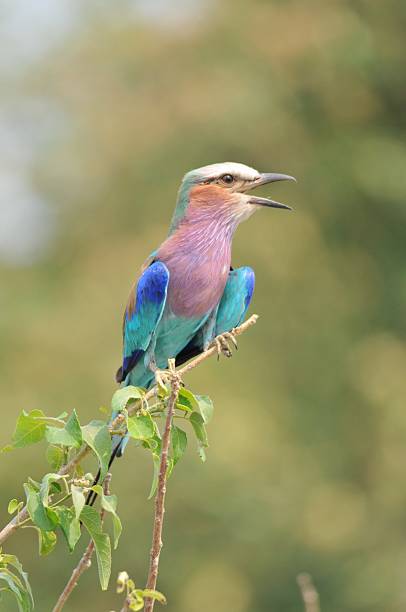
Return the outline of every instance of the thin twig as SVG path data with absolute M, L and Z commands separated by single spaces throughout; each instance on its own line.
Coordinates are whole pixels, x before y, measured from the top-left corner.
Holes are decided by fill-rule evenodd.
M 157 491 L 155 501 L 155 511 L 152 544 L 150 556 L 150 564 L 147 583 L 147 588 L 155 590 L 157 581 L 159 565 L 160 554 L 162 547 L 162 533 L 165 508 L 166 484 L 166 480 L 168 464 L 168 456 L 172 423 L 172 419 L 181 383 L 181 377 L 178 375 L 173 378 L 171 396 L 168 405 L 167 416 L 162 441 L 162 449 L 161 456 Z M 155 599 L 149 598 L 145 600 L 145 612 L 153 612 Z
M 199 365 L 205 360 L 213 355 L 218 355 L 217 346 L 213 346 L 189 362 L 182 368 L 176 371 L 182 378 L 187 373 Z M 258 315 L 254 314 L 238 327 L 233 329 L 230 333 L 234 336 L 239 336 L 256 323 L 258 319 Z
M 4 543 L 20 526 L 29 516 L 26 505 L 0 532 L 0 545 Z M 178 375 L 182 377 L 187 373 L 199 365 L 205 360 L 210 357 L 217 354 L 217 348 L 213 346 L 189 362 L 177 371 Z M 89 446 L 83 446 L 73 458 L 59 470 L 58 474 L 63 475 L 71 472 L 87 455 L 90 451 Z M 239 336 L 256 323 L 259 315 L 254 314 L 238 327 L 231 331 L 233 336 Z M 109 424 L 110 431 L 114 430 L 120 427 L 125 419 L 124 415 L 120 414 Z M 154 396 L 155 392 L 155 386 L 145 394 L 145 401 Z M 138 408 L 136 404 L 128 407 L 128 414 L 132 415 Z
M 91 558 L 95 549 L 94 541 L 91 539 L 84 553 L 76 567 L 74 569 L 70 578 L 62 592 L 52 612 L 60 612 L 63 608 L 84 571 L 85 571 L 91 567 Z M 111 479 L 111 475 L 109 472 L 104 479 L 103 486 L 104 494 L 109 496 L 110 492 L 109 488 Z M 100 515 L 101 522 L 103 522 L 105 511 L 101 508 Z
M 301 591 L 302 598 L 304 603 L 305 612 L 320 612 L 319 595 L 313 583 L 311 575 L 307 573 L 302 573 L 297 576 L 297 582 Z
M 167 414 L 164 431 L 162 438 L 162 446 L 159 470 L 157 491 L 155 499 L 155 509 L 152 540 L 150 555 L 150 563 L 146 588 L 152 590 L 156 589 L 157 580 L 159 568 L 159 562 L 162 545 L 162 534 L 165 509 L 166 483 L 166 479 L 168 464 L 168 455 L 170 442 L 172 422 L 175 407 L 181 384 L 181 378 L 178 372 L 174 371 L 174 362 L 172 362 L 172 371 L 171 394 L 168 403 Z M 153 612 L 155 600 L 152 598 L 145 598 L 144 603 L 144 612 Z M 127 598 L 121 612 L 127 612 L 130 608 Z

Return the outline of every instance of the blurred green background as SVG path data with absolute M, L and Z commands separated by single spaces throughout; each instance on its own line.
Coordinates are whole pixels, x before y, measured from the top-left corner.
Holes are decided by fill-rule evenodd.
M 230 361 L 208 361 L 186 379 L 193 391 L 209 394 L 215 402 L 207 464 L 201 464 L 192 444 L 170 480 L 159 587 L 168 597 L 170 612 L 295 612 L 303 609 L 295 577 L 304 570 L 311 573 L 320 594 L 322 609 L 331 612 L 397 612 L 406 609 L 406 348 L 405 301 L 406 146 L 405 141 L 406 4 L 402 1 L 240 0 L 37 1 L 1 0 L 0 29 L 3 52 L 0 61 L 0 394 L 2 410 L 1 446 L 9 442 L 18 412 L 39 407 L 49 415 L 76 408 L 83 422 L 99 416 L 99 406 L 109 404 L 121 350 L 121 315 L 129 290 L 144 259 L 165 237 L 181 176 L 191 168 L 226 160 L 243 162 L 264 171 L 283 171 L 297 176 L 298 185 L 274 185 L 271 195 L 295 206 L 295 214 L 264 211 L 239 228 L 234 242 L 233 265 L 252 265 L 258 282 L 251 311 L 261 315 L 258 324 L 240 340 L 240 351 Z M 146 577 L 153 505 L 147 498 L 152 471 L 149 455 L 129 446 L 124 459 L 115 465 L 112 485 L 126 530 L 113 560 L 113 577 L 108 594 L 100 593 L 95 566 L 84 576 L 65 610 L 93 612 L 121 608 L 121 597 L 114 593 L 114 578 L 125 568 L 141 587 Z M 63 541 L 50 557 L 38 559 L 35 531 L 21 531 L 6 543 L 6 551 L 16 553 L 29 571 L 39 612 L 50 610 L 82 551 L 68 555 Z M 0 457 L 1 521 L 7 521 L 7 500 L 21 496 L 25 477 L 38 478 L 47 470 L 43 447 L 32 447 Z

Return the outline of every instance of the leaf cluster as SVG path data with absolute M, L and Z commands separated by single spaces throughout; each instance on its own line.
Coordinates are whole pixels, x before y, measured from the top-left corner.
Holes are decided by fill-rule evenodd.
M 82 426 L 74 409 L 70 415 L 65 413 L 52 417 L 45 415 L 42 410 L 22 411 L 17 420 L 11 444 L 2 449 L 4 453 L 43 441 L 47 442 L 46 457 L 52 471 L 45 474 L 40 482 L 29 477 L 24 484 L 25 501 L 28 515 L 21 523 L 22 527 L 36 529 L 38 536 L 39 555 L 50 555 L 57 543 L 58 535 L 62 535 L 70 553 L 74 550 L 83 533 L 82 525 L 93 540 L 97 561 L 100 584 L 103 590 L 107 589 L 111 571 L 111 550 L 117 548 L 123 525 L 117 513 L 118 496 L 105 493 L 101 485 L 106 476 L 114 443 L 117 437 L 126 437 L 133 440 L 136 445 L 150 452 L 153 463 L 153 476 L 149 498 L 154 496 L 157 486 L 162 446 L 159 422 L 165 415 L 170 389 L 161 386 L 156 394 L 148 403 L 144 389 L 130 386 L 116 390 L 111 403 L 111 414 L 108 421 L 94 420 Z M 205 461 L 205 449 L 208 445 L 206 426 L 212 415 L 213 407 L 211 400 L 206 396 L 195 395 L 186 388 L 181 388 L 177 401 L 171 432 L 171 442 L 167 478 L 186 451 L 188 438 L 186 431 L 179 426 L 179 422 L 189 423 L 197 441 L 200 458 Z M 80 463 L 73 462 L 71 473 L 65 473 L 67 464 L 86 445 L 96 460 L 100 474 L 100 482 L 96 482 L 91 473 L 86 473 Z M 135 610 L 139 610 L 144 597 L 163 597 L 136 588 L 131 581 L 125 584 Z M 9 514 L 15 515 L 17 524 L 24 502 L 13 498 L 8 505 Z M 9 583 L 6 588 L 16 593 L 22 591 L 18 581 L 13 579 L 5 570 Z M 96 494 L 99 500 L 99 510 L 85 503 L 89 493 Z M 101 517 L 106 514 L 110 516 L 112 535 L 107 531 Z M 26 605 L 27 597 L 19 594 L 19 601 Z
M 142 589 L 136 588 L 134 581 L 129 576 L 127 572 L 123 571 L 119 573 L 117 580 L 117 593 L 120 594 L 125 592 L 126 596 L 125 600 L 127 609 L 136 612 L 144 608 L 146 598 L 153 599 L 162 604 L 166 604 L 166 597 L 160 592 L 153 589 Z
M 34 607 L 34 602 L 27 574 L 23 569 L 21 564 L 16 556 L 4 553 L 0 550 L 0 592 L 10 592 L 15 598 L 19 612 L 31 612 Z

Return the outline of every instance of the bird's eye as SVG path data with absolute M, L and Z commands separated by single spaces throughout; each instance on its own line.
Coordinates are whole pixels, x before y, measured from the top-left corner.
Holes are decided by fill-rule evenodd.
M 228 185 L 231 185 L 234 181 L 234 177 L 230 174 L 226 174 L 221 177 L 222 182 Z

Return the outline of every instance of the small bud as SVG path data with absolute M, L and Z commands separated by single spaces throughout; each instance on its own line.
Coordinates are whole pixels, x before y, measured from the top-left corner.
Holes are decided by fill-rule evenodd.
M 117 580 L 117 592 L 118 594 L 123 593 L 126 587 L 126 585 L 129 579 L 129 574 L 125 571 L 123 571 L 119 573 Z

